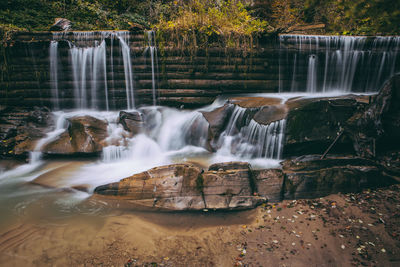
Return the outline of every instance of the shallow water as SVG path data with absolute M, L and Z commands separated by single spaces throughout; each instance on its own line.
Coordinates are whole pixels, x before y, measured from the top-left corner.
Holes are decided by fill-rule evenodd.
M 117 122 L 119 112 L 84 110 L 66 112 L 62 111 L 54 112 L 55 126 L 37 145 L 29 164 L 4 162 L 0 171 L 0 212 L 2 216 L 0 223 L 0 261 L 12 265 L 35 265 L 46 261 L 43 255 L 49 256 L 49 265 L 60 264 L 73 264 L 64 258 L 72 246 L 75 250 L 90 251 L 102 251 L 103 247 L 97 244 L 103 240 L 112 240 L 116 233 L 120 234 L 126 232 L 137 241 L 145 243 L 147 249 L 155 249 L 158 238 L 168 239 L 169 235 L 203 228 L 234 224 L 245 224 L 251 221 L 251 211 L 232 213 L 204 213 L 200 212 L 188 213 L 156 213 L 133 210 L 122 202 L 109 202 L 91 197 L 93 191 L 97 186 L 110 183 L 157 166 L 178 163 L 191 163 L 206 169 L 212 163 L 232 161 L 246 161 L 251 163 L 253 168 L 273 168 L 280 167 L 280 159 L 261 154 L 248 153 L 254 145 L 246 134 L 246 127 L 235 129 L 236 122 L 232 118 L 220 140 L 221 145 L 214 154 L 205 149 L 208 125 L 201 115 L 200 111 L 210 111 L 225 104 L 227 99 L 221 98 L 211 105 L 199 110 L 188 111 L 162 107 L 148 107 L 137 110 L 148 115 L 145 130 L 132 138 Z M 52 160 L 41 158 L 40 150 L 44 145 L 58 136 L 68 125 L 66 119 L 79 115 L 89 115 L 107 121 L 110 145 L 103 150 L 103 156 L 97 159 Z M 336 97 L 344 94 L 338 92 L 323 94 L 292 93 L 282 94 L 259 94 L 251 96 L 279 98 L 283 104 L 291 98 Z M 85 258 L 85 255 L 75 255 L 71 258 Z M 246 121 L 250 129 L 252 124 Z M 32 259 L 38 260 L 36 264 Z M 265 134 L 270 134 L 266 129 Z

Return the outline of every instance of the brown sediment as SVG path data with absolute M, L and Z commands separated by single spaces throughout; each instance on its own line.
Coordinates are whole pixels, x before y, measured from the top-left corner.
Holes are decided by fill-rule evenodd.
M 151 213 L 122 210 L 112 212 L 111 216 L 91 216 L 81 215 L 53 222 L 28 221 L 14 224 L 0 233 L 0 262 L 5 266 L 60 266 L 64 265 L 76 266 L 80 265 L 93 266 L 141 266 L 153 263 L 166 266 L 232 266 L 237 265 L 264 266 L 397 266 L 400 261 L 400 243 L 399 215 L 400 185 L 394 185 L 385 189 L 368 190 L 355 194 L 335 194 L 327 197 L 307 200 L 288 200 L 275 204 L 267 204 L 251 211 L 239 212 Z

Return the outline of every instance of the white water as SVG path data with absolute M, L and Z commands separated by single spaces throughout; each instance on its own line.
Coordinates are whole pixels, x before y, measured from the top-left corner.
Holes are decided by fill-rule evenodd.
M 59 73 L 58 67 L 60 64 L 58 54 L 58 42 L 65 39 L 69 44 L 69 62 L 72 73 L 74 107 L 78 109 L 109 110 L 110 106 L 109 91 L 110 86 L 114 91 L 114 61 L 113 44 L 115 40 L 118 40 L 120 50 L 120 54 L 123 64 L 125 79 L 126 103 L 126 108 L 131 109 L 135 107 L 134 96 L 134 78 L 133 74 L 129 40 L 130 39 L 129 32 L 125 32 L 103 31 L 104 32 L 73 32 L 73 38 L 67 36 L 67 33 L 53 33 L 53 40 L 50 45 L 50 80 L 52 87 L 53 97 L 53 105 L 56 110 L 60 108 L 59 99 L 59 93 L 62 89 L 58 87 Z M 107 49 L 106 38 L 111 40 L 110 49 Z M 111 71 L 109 79 L 108 75 L 108 70 Z
M 56 41 L 51 41 L 50 44 L 49 56 L 50 58 L 50 80 L 53 103 L 53 106 L 55 110 L 59 110 L 60 107 L 59 102 L 59 98 L 58 77 L 58 47 L 58 42 Z
M 171 108 L 153 106 L 127 111 L 131 112 L 139 112 L 144 119 L 142 132 L 132 137 L 118 122 L 119 112 L 111 111 L 103 111 L 83 110 L 68 112 L 59 111 L 54 112 L 55 126 L 46 136 L 38 142 L 36 148 L 31 154 L 31 163 L 15 170 L 15 174 L 5 173 L 1 177 L 14 175 L 31 177 L 33 179 L 42 173 L 35 170 L 47 161 L 42 159 L 41 150 L 45 145 L 54 140 L 68 128 L 68 118 L 85 115 L 92 116 L 108 122 L 108 136 L 105 141 L 101 159 L 94 162 L 85 164 L 70 172 L 63 179 L 62 184 L 67 187 L 72 187 L 84 184 L 92 191 L 96 186 L 117 181 L 123 178 L 149 169 L 153 167 L 180 162 L 193 161 L 205 165 L 217 162 L 230 161 L 249 161 L 255 168 L 278 167 L 282 151 L 282 146 L 285 121 L 279 121 L 266 125 L 260 125 L 249 117 L 249 113 L 246 109 L 236 106 L 221 136 L 217 142 L 216 152 L 212 153 L 207 150 L 208 124 L 200 111 L 210 111 L 226 103 L 218 100 L 213 104 L 200 110 L 188 111 Z
M 158 69 L 158 54 L 155 37 L 155 32 L 153 31 L 148 31 L 147 34 L 148 42 L 148 46 L 145 50 L 145 55 L 150 52 L 150 61 L 152 77 L 152 91 L 153 105 L 157 105 L 157 94 L 156 89 L 157 85 Z
M 313 93 L 317 92 L 317 63 L 316 56 L 314 55 L 310 55 L 309 60 L 308 66 L 307 81 L 307 92 Z
M 280 35 L 279 78 L 280 92 L 291 91 L 306 91 L 311 93 L 336 91 L 347 92 L 376 92 L 389 77 L 400 70 L 398 51 L 400 47 L 400 37 L 375 37 L 371 40 L 366 37 L 342 36 L 320 36 L 298 35 Z M 281 71 L 282 65 L 286 66 L 287 72 Z M 302 73 L 302 69 L 307 69 L 307 73 Z M 288 81 L 286 85 L 284 81 Z
M 244 160 L 255 159 L 262 159 L 279 160 L 281 157 L 283 149 L 283 141 L 285 126 L 285 120 L 276 121 L 266 125 L 262 125 L 251 119 L 246 109 L 238 106 L 235 106 L 232 114 L 225 130 L 221 135 L 218 141 L 218 146 L 219 148 L 216 153 L 217 157 L 220 156 L 228 158 L 235 158 Z

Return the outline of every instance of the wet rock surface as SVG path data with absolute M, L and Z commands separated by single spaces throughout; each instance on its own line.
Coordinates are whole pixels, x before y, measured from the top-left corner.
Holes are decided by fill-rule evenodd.
M 261 170 L 253 170 L 253 177 L 255 181 L 257 194 L 262 197 L 266 197 L 268 200 L 268 202 L 280 202 L 283 198 L 283 192 L 284 194 L 283 188 L 285 176 L 281 169 L 265 169 Z
M 173 210 L 192 210 L 215 209 L 228 210 L 252 208 L 265 201 L 265 199 L 254 195 L 250 172 L 247 163 L 241 164 L 235 163 L 235 168 L 231 169 L 226 165 L 216 170 L 204 171 L 196 166 L 184 164 L 177 164 L 158 167 L 154 168 L 142 173 L 123 179 L 119 182 L 106 185 L 100 186 L 95 189 L 95 194 L 122 199 L 130 202 L 135 207 L 141 207 L 154 209 Z
M 208 143 L 209 141 L 211 147 L 215 150 L 217 146 L 216 142 L 225 128 L 232 113 L 233 109 L 233 105 L 226 104 L 223 106 L 218 108 L 211 111 L 206 112 L 206 111 L 201 112 L 209 124 L 208 135 Z
M 64 132 L 54 140 L 44 146 L 42 150 L 45 154 L 68 155 L 77 153 L 92 154 L 101 152 L 108 134 L 107 131 L 107 122 L 90 116 L 79 116 L 77 117 L 69 118 L 68 121 L 69 125 L 66 131 Z
M 295 156 L 311 154 L 322 154 L 336 138 L 341 131 L 348 119 L 356 112 L 365 108 L 366 103 L 362 103 L 353 98 L 343 98 L 341 99 L 302 99 L 288 103 L 290 110 L 287 117 L 283 157 Z M 336 144 L 331 152 L 334 153 L 353 153 L 352 141 L 348 138 L 342 137 Z
M 36 142 L 43 137 L 44 137 L 47 130 L 53 123 L 51 116 L 50 110 L 44 107 L 43 108 L 35 107 L 32 109 L 26 109 L 14 107 L 8 107 L 0 110 L 0 137 L 1 141 L 0 146 L 0 155 L 3 157 L 27 157 L 28 151 L 32 151 L 35 147 Z
M 340 192 L 358 192 L 366 188 L 377 188 L 391 185 L 400 182 L 400 173 L 391 173 L 383 166 L 373 161 L 367 159 L 350 157 L 332 157 L 321 159 L 315 156 L 306 156 L 282 162 L 282 169 L 253 170 L 248 162 L 233 162 L 217 163 L 210 166 L 208 172 L 192 165 L 182 164 L 171 165 L 154 168 L 142 173 L 123 179 L 119 182 L 97 187 L 94 193 L 101 195 L 129 201 L 135 207 L 139 207 L 172 210 L 200 210 L 205 209 L 228 210 L 252 208 L 265 201 L 276 202 L 286 199 L 313 198 Z
M 374 188 L 388 186 L 398 182 L 400 176 L 389 175 L 384 166 L 363 158 L 345 158 L 347 157 L 319 159 L 319 157 L 307 156 L 283 162 L 283 171 L 285 175 L 285 180 L 283 190 L 285 199 L 314 198 L 328 195 L 333 193 L 344 192 L 357 192 L 365 188 Z
M 130 112 L 120 111 L 118 121 L 118 123 L 122 125 L 124 129 L 125 130 L 133 134 L 134 135 L 139 133 L 143 130 L 144 124 L 143 116 L 144 115 L 139 112 Z
M 345 133 L 350 137 L 353 142 L 354 148 L 356 152 L 359 156 L 371 158 L 384 151 L 392 151 L 399 150 L 400 146 L 398 139 L 400 135 L 400 75 L 396 75 L 387 82 L 380 91 L 378 95 L 374 97 L 374 101 L 369 105 L 365 111 L 358 112 L 351 117 L 347 122 L 345 126 Z

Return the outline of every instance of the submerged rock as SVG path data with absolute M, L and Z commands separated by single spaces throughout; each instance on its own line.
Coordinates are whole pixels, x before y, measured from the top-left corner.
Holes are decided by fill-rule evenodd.
M 122 125 L 124 129 L 125 130 L 135 135 L 139 133 L 143 130 L 144 125 L 143 116 L 140 112 L 130 112 L 120 111 L 119 116 L 118 123 Z
M 229 131 L 228 135 L 236 135 L 245 127 L 250 125 L 250 124 L 259 126 L 257 129 L 286 118 L 287 112 L 287 106 L 281 103 L 281 99 L 277 98 L 255 97 L 237 97 L 229 99 L 228 103 L 223 106 L 210 111 L 203 111 L 201 112 L 209 124 L 208 137 L 208 144 L 211 151 L 216 151 L 222 145 L 220 138 L 223 133 Z M 258 138 L 257 134 L 253 134 L 251 139 Z M 243 135 L 250 134 L 248 131 Z M 228 130 L 227 127 L 231 127 Z
M 272 106 L 267 106 L 263 107 L 255 114 L 253 118 L 256 122 L 260 124 L 267 125 L 273 122 L 281 120 L 286 118 L 288 110 L 287 106 L 285 105 L 276 105 Z
M 101 152 L 108 134 L 107 131 L 107 122 L 90 116 L 79 116 L 68 119 L 69 124 L 68 129 L 57 138 L 43 147 L 42 152 L 49 154 L 67 155 L 77 153 L 92 154 Z
M 95 194 L 102 195 L 128 201 L 132 206 L 168 210 L 187 210 L 220 209 L 226 210 L 252 208 L 266 200 L 254 195 L 249 168 L 230 169 L 214 171 L 204 171 L 195 166 L 186 164 L 173 164 L 154 168 L 121 180 L 120 182 L 100 186 L 95 189 Z M 249 166 L 245 164 L 240 166 Z
M 233 105 L 226 104 L 223 106 L 215 109 L 211 111 L 203 111 L 201 112 L 206 120 L 209 124 L 208 135 L 208 142 L 211 148 L 210 150 L 215 150 L 217 147 L 216 141 L 224 130 L 228 122 L 233 110 Z

